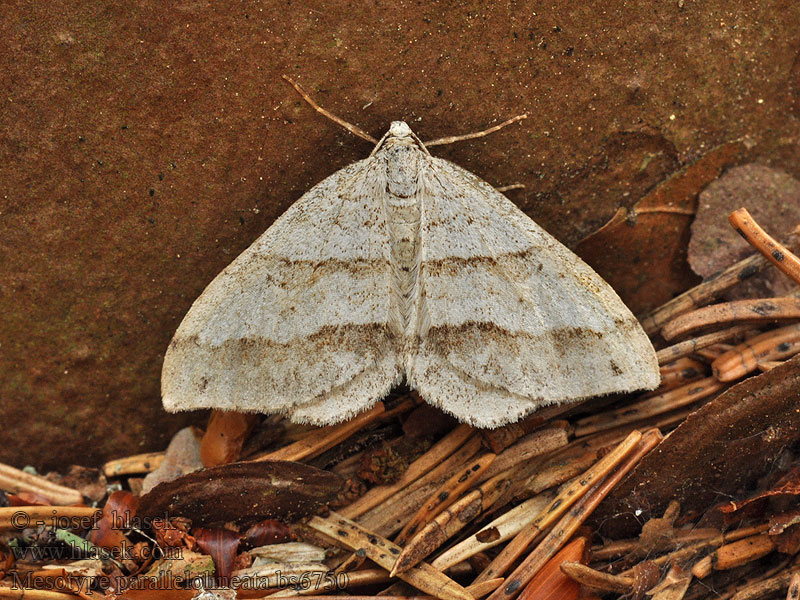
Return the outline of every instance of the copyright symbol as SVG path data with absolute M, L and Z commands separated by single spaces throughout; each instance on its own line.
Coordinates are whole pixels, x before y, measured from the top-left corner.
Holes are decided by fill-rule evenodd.
M 27 528 L 30 524 L 30 516 L 26 512 L 22 511 L 18 511 L 13 513 L 10 520 L 12 527 L 16 528 L 21 530 Z

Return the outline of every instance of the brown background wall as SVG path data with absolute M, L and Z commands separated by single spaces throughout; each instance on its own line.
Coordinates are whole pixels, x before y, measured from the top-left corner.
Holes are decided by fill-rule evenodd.
M 297 79 L 322 105 L 379 137 L 393 119 L 406 119 L 423 139 L 477 130 L 524 111 L 529 120 L 485 139 L 439 148 L 435 151 L 497 185 L 526 184 L 508 195 L 553 234 L 572 246 L 679 168 L 721 143 L 742 137 L 752 159 L 799 175 L 797 103 L 800 84 L 798 61 L 800 5 L 787 1 L 550 2 L 483 3 L 479 2 L 69 2 L 57 1 L 4 3 L 0 20 L 0 265 L 0 461 L 41 466 L 95 463 L 113 456 L 160 448 L 187 416 L 166 416 L 160 407 L 158 380 L 163 351 L 183 314 L 207 283 L 312 184 L 371 151 L 369 146 L 313 112 L 280 77 L 284 72 Z

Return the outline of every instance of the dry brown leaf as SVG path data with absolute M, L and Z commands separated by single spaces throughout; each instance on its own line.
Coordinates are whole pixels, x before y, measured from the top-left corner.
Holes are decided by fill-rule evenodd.
M 631 537 L 639 528 L 641 520 L 663 511 L 670 499 L 676 499 L 686 513 L 700 513 L 719 500 L 721 495 L 736 494 L 765 474 L 783 449 L 800 438 L 800 414 L 797 409 L 797 398 L 800 393 L 800 357 L 796 357 L 775 368 L 735 385 L 693 413 L 632 471 L 630 476 L 620 483 L 595 514 L 596 523 L 602 523 L 602 531 L 611 537 Z
M 129 544 L 124 532 L 133 526 L 138 506 L 138 499 L 129 492 L 125 491 L 116 491 L 111 494 L 102 510 L 102 514 L 95 527 L 89 532 L 87 539 L 94 544 L 108 549 L 119 548 Z
M 643 313 L 655 308 L 696 283 L 698 278 L 692 274 L 686 262 L 686 249 L 689 238 L 689 228 L 697 207 L 697 197 L 704 187 L 716 178 L 725 166 L 733 162 L 744 147 L 738 142 L 732 142 L 717 147 L 697 161 L 681 170 L 646 195 L 629 210 L 621 207 L 606 225 L 580 242 L 575 251 L 610 284 L 634 313 Z
M 568 561 L 585 563 L 585 556 L 587 541 L 585 537 L 579 536 L 570 542 L 556 554 L 528 584 L 519 595 L 518 600 L 563 600 L 578 599 L 580 590 L 580 585 L 561 571 L 560 566 L 562 562 Z
M 271 518 L 289 520 L 311 514 L 335 497 L 342 484 L 340 476 L 303 464 L 284 461 L 264 461 L 260 462 L 234 463 L 187 474 L 175 480 L 160 484 L 140 498 L 139 515 L 162 518 L 165 514 L 190 517 L 196 525 L 232 521 L 249 521 Z
M 142 492 L 146 493 L 161 483 L 169 481 L 203 467 L 200 452 L 200 431 L 193 427 L 187 427 L 177 432 L 173 437 L 167 449 L 163 460 L 157 469 L 151 472 L 144 478 Z
M 203 552 L 211 556 L 214 562 L 216 576 L 225 583 L 231 574 L 236 557 L 240 542 L 240 534 L 231 530 L 222 528 L 197 528 L 192 531 L 197 544 Z

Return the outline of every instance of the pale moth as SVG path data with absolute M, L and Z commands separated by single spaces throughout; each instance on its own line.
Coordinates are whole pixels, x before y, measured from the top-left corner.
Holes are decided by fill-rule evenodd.
M 543 406 L 612 393 L 655 388 L 660 381 L 655 351 L 638 322 L 608 284 L 572 252 L 555 240 L 492 186 L 451 162 L 432 156 L 405 122 L 394 122 L 368 157 L 340 170 L 310 189 L 207 286 L 181 323 L 167 351 L 162 372 L 163 403 L 168 411 L 203 408 L 285 414 L 292 421 L 322 425 L 343 421 L 370 407 L 404 381 L 429 403 L 475 427 L 496 427 L 519 419 Z M 350 130 L 370 140 L 368 135 L 349 125 Z

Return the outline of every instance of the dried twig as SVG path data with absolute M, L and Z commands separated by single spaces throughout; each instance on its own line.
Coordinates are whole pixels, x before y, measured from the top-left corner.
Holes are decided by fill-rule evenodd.
M 772 360 L 761 360 L 757 363 L 758 371 L 765 372 L 777 367 L 784 363 L 786 361 Z
M 698 351 L 712 345 L 729 340 L 746 332 L 751 329 L 751 327 L 740 325 L 686 340 L 660 350 L 656 353 L 659 364 L 662 365 L 697 352 Z
M 600 546 L 593 547 L 591 554 L 593 561 L 600 561 L 616 559 L 641 549 L 642 543 L 640 538 L 632 539 L 615 540 Z M 704 542 L 717 538 L 722 535 L 718 529 L 710 528 L 702 528 L 698 529 L 678 530 L 674 532 L 674 539 L 676 546 L 684 546 L 691 543 Z
M 580 419 L 576 424 L 575 436 L 580 437 L 636 421 L 642 419 L 669 412 L 700 400 L 718 392 L 727 386 L 713 377 L 708 377 L 668 391 L 622 407 Z
M 749 278 L 758 273 L 768 264 L 767 260 L 759 254 L 755 254 L 736 263 L 730 267 L 710 277 L 698 285 L 683 293 L 661 306 L 642 319 L 641 323 L 646 332 L 650 335 L 657 333 L 661 327 L 677 316 L 693 310 L 716 299 L 723 293 L 738 283 Z
M 692 569 L 692 574 L 699 579 L 705 578 L 714 570 L 725 570 L 737 567 L 767 555 L 775 549 L 776 543 L 773 536 L 766 534 L 758 534 L 722 546 L 695 564 Z
M 597 461 L 600 448 L 583 445 L 580 440 L 571 445 L 572 447 L 545 459 L 527 479 L 519 483 L 514 483 L 508 492 L 514 492 L 513 500 L 522 500 L 568 481 L 587 470 Z
M 749 339 L 714 360 L 712 364 L 712 372 L 717 379 L 724 382 L 732 381 L 758 369 L 760 363 L 784 359 L 800 352 L 800 324 L 794 324 L 764 333 Z
M 628 595 L 632 592 L 635 581 L 633 577 L 615 575 L 608 573 L 598 571 L 580 563 L 576 562 L 565 562 L 561 564 L 561 570 L 567 575 L 577 582 L 588 587 L 604 591 L 616 592 Z
M 77 490 L 56 484 L 41 476 L 30 474 L 5 464 L 0 463 L 0 489 L 15 493 L 30 492 L 46 498 L 54 504 L 63 505 L 78 504 L 83 503 L 83 495 Z
M 514 538 L 481 574 L 476 578 L 475 583 L 503 576 L 508 569 L 521 555 L 532 541 L 584 495 L 597 480 L 604 476 L 634 450 L 643 435 L 639 432 L 634 430 L 625 440 L 588 470 L 583 475 L 568 486 L 542 511 L 538 517 L 517 534 Z
M 487 453 L 478 457 L 464 468 L 456 472 L 453 476 L 431 495 L 429 499 L 408 522 L 395 539 L 396 544 L 402 545 L 423 526 L 459 499 L 461 493 L 472 486 L 497 456 L 493 453 Z
M 32 600 L 75 600 L 76 596 L 74 594 L 47 590 L 40 590 L 28 588 L 0 585 L 0 598 L 6 598 Z
M 617 484 L 641 459 L 661 441 L 662 437 L 658 430 L 653 429 L 639 436 L 633 452 L 625 451 L 623 455 L 625 459 L 613 473 L 609 475 L 588 494 L 583 496 L 553 528 L 536 547 L 509 576 L 501 587 L 489 596 L 489 600 L 509 600 L 515 598 L 522 589 L 573 534 L 583 522 Z M 633 434 L 630 439 L 637 439 Z M 624 446 L 621 445 L 615 452 Z
M 394 494 L 377 506 L 371 509 L 358 518 L 359 522 L 366 527 L 388 536 L 400 530 L 407 521 L 442 483 L 447 479 L 452 472 L 465 468 L 474 458 L 481 449 L 480 437 L 476 435 L 471 438 L 453 454 L 440 463 L 430 471 Z
M 309 526 L 332 538 L 345 547 L 355 551 L 362 548 L 369 559 L 385 569 L 391 570 L 395 561 L 401 550 L 397 545 L 364 529 L 354 522 L 333 512 L 326 518 L 315 516 L 309 522 Z M 467 590 L 425 562 L 398 576 L 416 588 L 443 600 L 474 600 Z
M 506 471 L 495 476 L 461 498 L 450 507 L 443 511 L 424 527 L 411 539 L 398 557 L 391 573 L 392 576 L 406 571 L 417 564 L 468 523 L 484 511 L 496 501 L 511 482 L 509 477 L 510 473 Z
M 388 573 L 385 569 L 376 568 L 374 569 L 365 569 L 349 572 L 347 573 L 346 584 L 342 589 L 387 583 L 390 579 Z M 292 587 L 288 588 L 279 588 L 275 591 L 269 594 L 269 598 L 288 598 L 302 596 L 304 600 L 309 600 L 324 590 L 322 586 L 311 585 L 305 588 L 297 589 Z M 327 599 L 336 598 L 337 596 L 327 596 L 319 596 Z M 345 596 L 348 598 L 359 597 L 357 596 Z
M 796 566 L 777 575 L 767 578 L 739 588 L 730 600 L 760 600 L 764 598 L 770 597 L 775 593 L 789 588 L 795 577 L 800 575 L 800 567 Z M 797 596 L 787 596 L 787 600 L 794 600 Z
M 555 498 L 556 492 L 545 492 L 527 500 L 494 520 L 484 527 L 480 531 L 445 551 L 431 562 L 432 566 L 442 571 L 483 551 L 487 550 L 504 542 L 514 536 L 538 516 Z
M 497 455 L 518 440 L 532 432 L 547 422 L 569 409 L 569 404 L 556 404 L 541 408 L 520 421 L 489 430 L 482 430 L 481 434 L 488 448 Z
M 740 300 L 722 303 L 702 308 L 687 314 L 677 317 L 664 326 L 661 333 L 666 340 L 671 340 L 679 336 L 689 334 L 704 328 L 712 326 L 722 326 L 734 323 L 746 324 L 775 322 L 785 320 L 800 319 L 800 299 L 792 297 L 778 297 L 774 298 Z
M 498 578 L 471 585 L 466 587 L 467 591 L 476 599 L 481 598 L 489 594 L 498 588 L 503 583 L 504 579 L 502 578 Z
M 764 231 L 745 208 L 740 208 L 730 214 L 728 218 L 730 223 L 742 237 L 780 270 L 796 283 L 800 284 L 800 259 L 785 247 Z
M 790 580 L 787 592 L 787 600 L 795 600 L 800 598 L 800 572 L 794 572 Z
M 727 344 L 717 343 L 698 350 L 695 354 L 699 357 L 710 363 L 717 359 L 722 355 L 732 350 L 734 346 Z
M 346 439 L 354 433 L 375 422 L 408 410 L 416 404 L 413 400 L 407 399 L 394 408 L 387 410 L 383 402 L 378 402 L 370 409 L 343 423 L 323 427 L 310 433 L 303 438 L 294 443 L 254 459 L 258 461 L 274 460 L 297 461 L 316 456 Z
M 646 394 L 648 396 L 653 395 L 657 395 L 665 391 L 679 387 L 691 381 L 699 380 L 706 372 L 707 368 L 706 364 L 694 358 L 682 357 L 665 364 L 660 367 L 661 383 L 657 389 Z
M 370 509 L 385 501 L 390 497 L 427 473 L 438 464 L 455 452 L 475 432 L 470 426 L 462 424 L 457 427 L 410 465 L 399 481 L 393 484 L 377 486 L 373 488 L 363 496 L 342 510 L 342 515 L 348 518 L 355 518 L 363 514 Z
M 696 543 L 690 544 L 672 552 L 650 560 L 655 566 L 662 566 L 666 564 L 681 564 L 695 556 L 704 550 L 711 547 L 719 547 L 725 544 L 764 532 L 769 529 L 769 524 L 763 524 L 756 526 L 739 528 L 733 531 L 720 534 L 718 536 L 704 539 Z M 634 569 L 629 569 L 619 574 L 626 576 L 634 576 Z
M 15 507 L 0 507 L 0 530 L 20 530 L 29 526 L 34 527 L 40 526 L 63 527 L 68 524 L 73 525 L 77 528 L 90 528 L 101 513 L 101 509 L 82 506 L 19 506 Z
M 566 421 L 555 421 L 547 427 L 533 432 L 519 439 L 512 445 L 508 447 L 499 454 L 492 463 L 479 477 L 477 481 L 484 481 L 510 468 L 529 463 L 532 459 L 552 452 L 567 445 L 569 440 L 569 434 L 572 428 Z
M 158 468 L 164 460 L 165 452 L 150 452 L 126 457 L 109 461 L 104 464 L 102 468 L 104 475 L 109 478 L 127 475 L 144 474 L 151 472 Z

